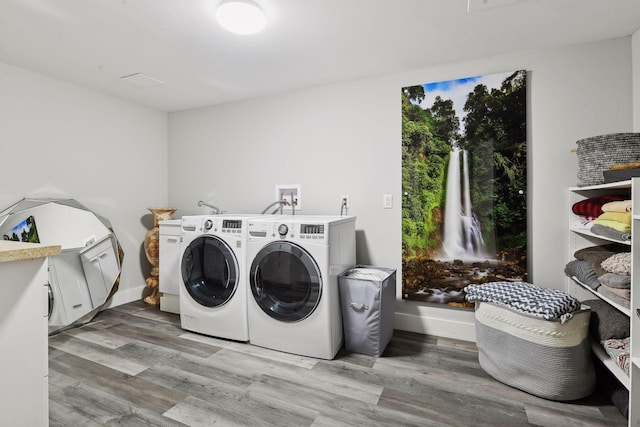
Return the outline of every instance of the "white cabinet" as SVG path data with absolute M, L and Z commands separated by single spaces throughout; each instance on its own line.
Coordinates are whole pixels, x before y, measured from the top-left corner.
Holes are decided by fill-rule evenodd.
M 115 282 L 120 272 L 119 259 L 117 255 L 116 243 L 111 235 L 107 235 L 90 246 L 82 250 L 80 254 L 93 307 L 97 307 L 105 301 Z
M 637 250 L 640 246 L 640 178 L 635 178 L 631 180 L 586 187 L 573 187 L 569 189 L 570 214 L 569 227 L 570 231 L 569 244 L 569 260 L 574 259 L 574 254 L 577 250 L 589 247 L 598 246 L 620 241 L 595 234 L 576 223 L 579 218 L 571 212 L 571 208 L 575 203 L 589 198 L 607 195 L 620 195 L 633 200 L 632 240 L 622 243 L 630 246 L 632 262 L 631 279 L 631 300 L 629 306 L 620 302 L 610 299 L 574 278 L 569 279 L 568 288 L 569 292 L 581 300 L 600 298 L 630 318 L 631 326 L 631 333 L 630 337 L 631 345 L 631 364 L 628 375 L 608 356 L 600 344 L 595 341 L 592 346 L 594 353 L 620 382 L 630 391 L 629 400 L 629 426 L 640 426 L 640 319 L 637 312 L 640 307 L 640 257 Z
M 81 248 L 63 250 L 61 254 L 48 259 L 49 281 L 52 293 L 51 304 L 51 314 L 49 321 L 49 326 L 65 326 L 72 323 L 88 313 L 94 308 L 91 298 L 80 256 Z
M 180 268 L 181 253 L 180 252 L 180 240 L 182 233 L 181 220 L 176 219 L 174 220 L 165 220 L 159 222 L 159 237 L 160 241 L 159 252 L 159 290 L 161 294 L 160 301 L 160 310 L 177 314 L 179 314 L 179 306 Z
M 48 298 L 46 262 L 46 256 L 59 252 L 60 246 L 46 254 L 41 251 L 42 248 L 55 248 L 34 244 L 2 241 L 0 245 L 0 258 L 9 252 L 11 256 L 9 260 L 0 259 L 0 347 L 0 381 L 3 386 L 0 392 L 0 424 L 4 426 L 48 426 L 48 343 L 47 339 L 48 325 Z M 23 250 L 36 251 L 33 255 Z

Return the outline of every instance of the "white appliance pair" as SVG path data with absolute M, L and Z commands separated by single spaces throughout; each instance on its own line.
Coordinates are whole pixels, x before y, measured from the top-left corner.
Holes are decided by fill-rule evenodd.
M 355 217 L 323 216 L 237 216 L 183 217 L 183 245 L 181 267 L 180 311 L 182 328 L 213 336 L 242 341 L 267 348 L 317 358 L 332 359 L 343 344 L 342 321 L 338 288 L 338 275 L 355 264 Z

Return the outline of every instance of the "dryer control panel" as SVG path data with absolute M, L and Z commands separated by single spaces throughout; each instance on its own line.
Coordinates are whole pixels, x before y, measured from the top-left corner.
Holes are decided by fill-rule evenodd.
M 306 223 L 283 221 L 263 221 L 257 220 L 248 222 L 248 232 L 249 238 L 262 238 L 295 240 L 297 239 L 326 241 L 328 228 L 325 223 Z

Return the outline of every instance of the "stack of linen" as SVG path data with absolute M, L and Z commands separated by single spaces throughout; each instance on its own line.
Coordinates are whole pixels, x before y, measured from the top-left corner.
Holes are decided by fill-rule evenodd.
M 631 278 L 630 274 L 631 264 L 631 258 L 630 247 L 616 243 L 607 245 L 589 247 L 578 250 L 574 254 L 575 259 L 569 262 L 565 268 L 565 274 L 573 278 L 624 307 L 630 307 L 630 294 Z
M 576 226 L 590 230 L 593 233 L 613 240 L 624 241 L 631 241 L 631 224 L 632 220 L 631 207 L 631 200 L 627 200 L 621 196 L 599 196 L 597 197 L 589 198 L 576 203 L 572 207 L 572 212 L 580 217 L 576 222 Z
M 631 252 L 621 252 L 613 255 L 602 262 L 601 265 L 605 273 L 598 277 L 598 279 L 602 285 L 598 291 L 609 298 L 615 300 L 622 298 L 622 305 L 629 306 L 630 297 L 631 277 L 630 273 L 631 265 Z
M 627 241 L 631 240 L 631 200 L 623 200 L 605 203 L 601 208 L 603 213 L 596 218 L 590 232 L 616 240 Z
M 594 340 L 600 343 L 615 363 L 628 375 L 629 373 L 629 350 L 630 322 L 629 317 L 614 308 L 607 303 L 601 300 L 587 300 L 582 303 L 589 306 L 591 310 L 591 316 L 589 328 L 590 334 Z

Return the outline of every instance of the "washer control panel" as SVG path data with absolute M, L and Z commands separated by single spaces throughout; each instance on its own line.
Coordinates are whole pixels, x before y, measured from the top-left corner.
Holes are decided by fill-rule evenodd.
M 214 233 L 221 234 L 227 234 L 235 236 L 239 236 L 242 235 L 246 224 L 245 220 L 238 218 L 227 218 L 213 215 L 211 216 L 182 216 L 182 230 L 186 232 Z

